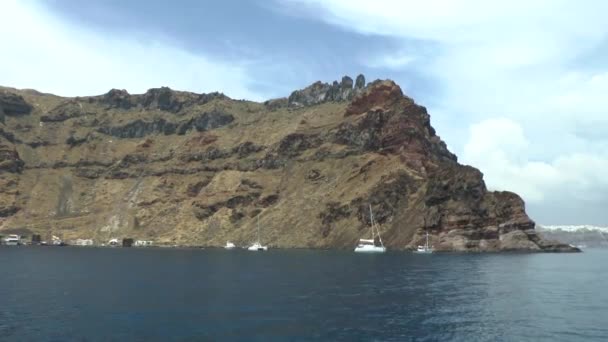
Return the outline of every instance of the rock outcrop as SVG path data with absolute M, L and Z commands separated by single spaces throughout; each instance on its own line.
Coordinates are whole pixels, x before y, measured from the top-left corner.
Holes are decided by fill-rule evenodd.
M 112 89 L 110 91 L 102 96 L 97 98 L 99 102 L 106 105 L 106 109 L 110 109 L 115 108 L 127 110 L 135 106 L 135 104 L 130 94 L 126 90 Z M 95 98 L 91 98 L 91 102 L 95 100 Z
M 179 111 L 182 107 L 184 103 L 178 100 L 171 89 L 167 87 L 157 88 L 148 90 L 143 96 L 142 100 L 142 104 L 145 108 L 150 109 L 157 109 L 171 112 L 175 113 Z
M 139 119 L 120 126 L 103 126 L 98 129 L 98 132 L 121 138 L 141 138 L 148 135 L 157 134 L 171 135 L 176 134 L 183 135 L 192 130 L 200 132 L 215 129 L 227 125 L 233 121 L 234 117 L 228 113 L 217 111 L 213 111 L 200 114 L 188 120 L 180 122 L 172 122 L 162 118 L 157 119 L 153 121 L 146 121 Z
M 487 191 L 481 172 L 473 167 L 461 165 L 432 127 L 427 109 L 405 95 L 393 81 L 375 81 L 367 84 L 362 74 L 354 80 L 346 76 L 332 84 L 317 82 L 284 98 L 259 103 L 233 100 L 220 93 L 197 94 L 158 87 L 138 96 L 116 88 L 101 96 L 67 99 L 34 92 L 16 92 L 0 97 L 0 105 L 10 118 L 0 129 L 0 231 L 19 229 L 42 235 L 60 235 L 64 238 L 93 238 L 100 242 L 111 237 L 153 240 L 161 244 L 222 246 L 227 239 L 242 245 L 252 242 L 258 216 L 262 226 L 262 240 L 273 247 L 352 248 L 359 238 L 368 237 L 370 204 L 389 249 L 412 249 L 422 242 L 427 232 L 436 251 L 576 251 L 567 245 L 546 241 L 536 234 L 534 222 L 526 215 L 524 202 L 516 193 Z
M 24 164 L 23 160 L 21 160 L 19 154 L 14 147 L 12 147 L 8 144 L 2 143 L 2 140 L 0 140 L 0 172 L 20 173 L 23 170 Z
M 357 80 L 356 87 L 353 88 L 353 79 L 345 75 L 342 79 L 341 82 L 335 81 L 331 84 L 323 83 L 319 81 L 301 90 L 294 91 L 289 97 L 287 102 L 288 106 L 295 107 L 301 107 L 314 105 L 330 101 L 348 101 L 363 90 L 365 86 L 365 79 L 363 75 L 358 75 Z
M 0 91 L 0 109 L 1 115 L 14 116 L 19 116 L 29 114 L 33 108 L 30 104 L 25 101 L 23 97 L 17 94 L 7 91 Z
M 61 122 L 70 119 L 79 117 L 85 114 L 82 104 L 74 100 L 69 100 L 62 103 L 48 112 L 48 113 L 40 117 L 40 121 L 45 122 Z

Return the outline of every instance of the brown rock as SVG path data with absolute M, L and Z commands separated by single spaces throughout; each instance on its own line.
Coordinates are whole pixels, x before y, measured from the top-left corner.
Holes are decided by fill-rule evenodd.
M 28 114 L 32 111 L 33 107 L 28 103 L 25 100 L 22 96 L 8 91 L 0 91 L 0 115 L 15 116 L 19 116 Z

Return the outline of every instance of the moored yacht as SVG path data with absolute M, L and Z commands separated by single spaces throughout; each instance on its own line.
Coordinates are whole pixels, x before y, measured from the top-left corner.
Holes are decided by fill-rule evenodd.
M 257 241 L 255 242 L 249 247 L 248 248 L 249 251 L 265 251 L 269 248 L 268 247 L 261 244 L 260 241 L 260 231 L 259 220 L 259 216 L 258 214 L 257 221 Z
M 12 235 L 8 235 L 4 240 L 4 244 L 7 245 L 11 245 L 13 246 L 20 245 L 20 237 L 19 235 L 11 234 Z
M 260 242 L 255 242 L 249 247 L 248 248 L 249 251 L 267 251 L 267 246 L 264 246 L 259 243 Z
M 358 244 L 354 250 L 355 252 L 370 253 L 383 253 L 387 250 L 384 246 L 380 236 L 379 229 L 376 225 L 373 215 L 371 203 L 369 207 L 370 211 L 370 217 L 372 234 L 372 239 L 360 239 Z M 379 242 L 380 246 L 376 246 L 375 241 L 376 236 L 374 232 L 374 228 L 375 228 Z
M 235 244 L 229 241 L 227 241 L 226 245 L 223 247 L 226 249 L 232 249 L 236 248 Z
M 417 253 L 424 254 L 428 254 L 433 252 L 433 250 L 431 246 L 429 246 L 429 235 L 427 230 L 426 235 L 426 242 L 424 246 L 420 245 L 418 246 L 416 251 L 414 252 Z

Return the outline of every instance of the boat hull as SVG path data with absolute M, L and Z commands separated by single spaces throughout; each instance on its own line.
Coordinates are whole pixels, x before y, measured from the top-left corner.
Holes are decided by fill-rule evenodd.
M 249 247 L 248 248 L 249 251 L 266 251 L 268 249 L 267 246 L 264 246 L 259 243 L 255 243 Z
M 385 247 L 375 246 L 357 246 L 354 250 L 355 252 L 360 253 L 384 253 L 386 252 L 386 248 Z

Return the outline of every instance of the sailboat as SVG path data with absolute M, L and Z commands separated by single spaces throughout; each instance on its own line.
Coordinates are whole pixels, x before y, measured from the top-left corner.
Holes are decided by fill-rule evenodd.
M 429 246 L 429 235 L 427 230 L 426 235 L 426 242 L 424 246 L 419 245 L 416 250 L 415 253 L 427 254 L 433 252 L 432 247 Z
M 354 251 L 364 253 L 383 253 L 387 250 L 384 246 L 380 236 L 379 229 L 376 225 L 373 214 L 371 204 L 369 206 L 370 212 L 370 216 L 372 235 L 372 239 L 360 239 L 359 242 Z M 375 246 L 375 241 L 374 228 L 376 228 L 377 235 L 379 240 L 380 246 Z
M 223 247 L 226 249 L 232 249 L 236 248 L 235 244 L 229 241 L 227 241 L 226 245 Z
M 267 246 L 263 246 L 260 242 L 260 233 L 259 218 L 259 214 L 257 217 L 257 241 L 254 243 L 249 247 L 248 248 L 249 251 L 265 251 L 269 248 Z

